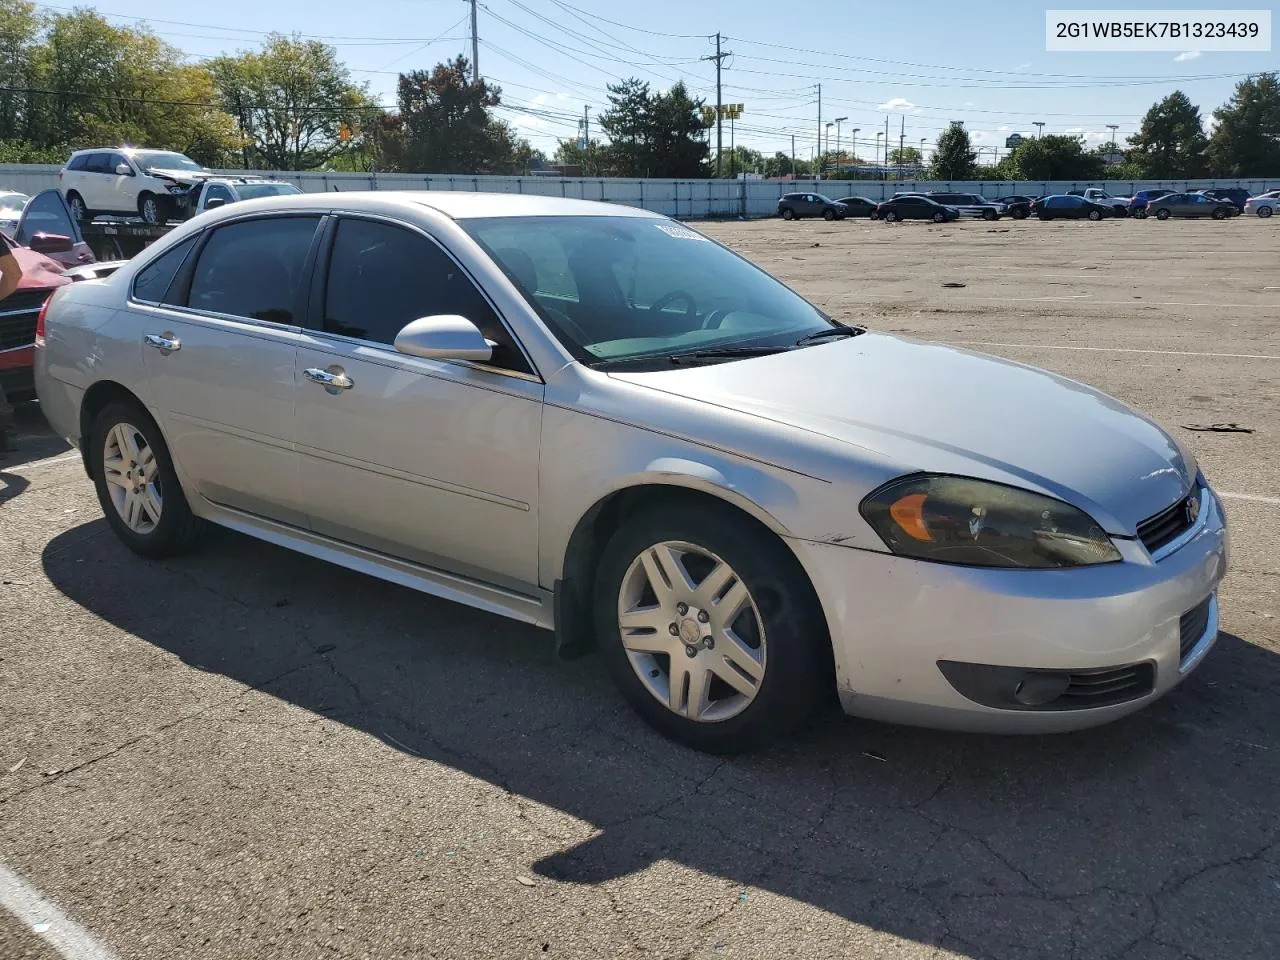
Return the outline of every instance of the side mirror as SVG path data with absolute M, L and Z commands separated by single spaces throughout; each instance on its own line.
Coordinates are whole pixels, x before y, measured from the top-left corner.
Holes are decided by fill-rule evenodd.
M 133 171 L 129 164 L 122 162 L 115 167 L 115 173 L 120 176 L 133 176 Z
M 205 209 L 209 210 L 224 206 L 226 202 L 225 198 L 219 197 L 211 198 L 205 203 Z
M 33 235 L 29 244 L 30 249 L 35 252 L 47 255 L 49 254 L 64 253 L 72 251 L 74 244 L 70 237 L 64 235 L 39 232 Z
M 464 317 L 456 315 L 437 315 L 417 319 L 404 326 L 395 338 L 394 347 L 400 353 L 425 359 L 449 360 L 490 361 L 495 345 L 485 338 L 475 324 Z

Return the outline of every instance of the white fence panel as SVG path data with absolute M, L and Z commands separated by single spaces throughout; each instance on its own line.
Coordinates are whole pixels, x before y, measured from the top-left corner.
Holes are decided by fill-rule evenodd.
M 256 174 L 293 182 L 308 193 L 380 190 L 434 190 L 481 191 L 567 197 L 639 206 L 665 215 L 687 219 L 758 217 L 774 215 L 778 198 L 789 192 L 816 192 L 834 198 L 857 194 L 878 201 L 903 191 L 939 191 L 977 193 L 989 198 L 1017 194 L 1045 195 L 1098 186 L 1116 196 L 1127 196 L 1138 190 L 1164 188 L 1182 191 L 1215 187 L 1241 187 L 1255 194 L 1280 187 L 1280 178 L 1239 180 L 1215 179 L 1164 181 L 1046 181 L 1035 182 L 884 180 L 765 181 L 485 176 L 458 174 L 396 174 L 252 171 Z M 59 166 L 4 164 L 0 166 L 0 189 L 32 194 L 57 186 Z M 238 175 L 245 171 L 226 170 L 227 175 Z

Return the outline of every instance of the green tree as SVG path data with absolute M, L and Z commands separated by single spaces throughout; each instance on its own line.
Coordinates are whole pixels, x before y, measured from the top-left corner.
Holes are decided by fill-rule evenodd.
M 777 178 L 790 175 L 794 173 L 796 177 L 806 177 L 811 175 L 813 166 L 811 162 L 800 158 L 795 158 L 793 171 L 793 160 L 791 156 L 778 150 L 773 157 L 764 159 L 763 168 L 763 175 L 768 178 Z
M 0 90 L 0 136 L 29 139 L 32 133 L 31 96 L 22 90 L 34 86 L 36 54 L 40 40 L 42 21 L 35 4 L 26 0 L 0 0 L 0 76 L 6 89 Z
M 606 163 L 612 175 L 627 177 L 646 177 L 651 156 L 649 141 L 652 105 L 648 84 L 636 78 L 631 78 L 618 84 L 607 85 L 609 106 L 600 116 L 600 125 L 610 139 L 606 149 Z
M 761 153 L 748 147 L 739 145 L 730 150 L 726 150 L 722 163 L 722 172 L 726 178 L 731 178 L 745 172 L 758 173 L 762 171 L 765 162 Z
M 936 180 L 962 180 L 974 178 L 977 154 L 972 146 L 970 138 L 962 123 L 953 121 L 947 129 L 938 137 L 929 174 Z
M 647 176 L 665 178 L 691 178 L 707 176 L 709 147 L 706 135 L 707 128 L 699 114 L 704 100 L 691 98 L 683 82 L 677 82 L 670 90 L 652 97 L 649 106 L 648 153 Z
M 606 158 L 606 150 L 598 140 L 593 139 L 585 148 L 578 145 L 577 141 L 568 140 L 560 142 L 553 158 L 557 164 L 581 167 L 585 176 L 602 176 L 606 174 L 605 162 Z
M 1280 173 L 1280 73 L 1265 73 L 1240 81 L 1228 102 L 1213 112 L 1217 123 L 1208 147 L 1209 160 L 1214 175 L 1226 177 L 1272 177 Z
M 338 59 L 335 49 L 317 41 L 271 34 L 260 52 L 250 51 L 214 59 L 209 65 L 226 111 L 235 118 L 247 141 L 246 165 L 286 170 L 303 170 L 318 167 L 353 147 L 352 132 L 377 123 L 378 108 L 372 102 L 364 86 L 352 83 L 347 67 Z
M 1002 179 L 1041 181 L 1050 180 L 1084 181 L 1101 179 L 1105 169 L 1104 159 L 1099 154 L 1085 150 L 1083 137 L 1052 134 L 1024 140 L 996 168 L 997 175 Z
M 908 167 L 920 165 L 923 157 L 919 148 L 912 146 L 901 148 L 895 148 L 890 151 L 888 162 L 890 166 L 901 166 Z
M 483 79 L 471 80 L 469 62 L 461 56 L 437 65 L 430 71 L 412 71 L 400 76 L 398 87 L 398 115 L 389 122 L 392 129 L 385 146 L 389 167 L 404 172 L 440 172 L 486 174 L 522 172 L 525 157 L 532 155 L 528 144 L 516 138 L 509 126 L 493 116 L 491 109 L 501 104 L 501 89 Z
M 1128 138 L 1128 157 L 1145 179 L 1179 179 L 1203 176 L 1206 171 L 1205 154 L 1208 142 L 1203 132 L 1200 111 L 1182 91 L 1176 91 L 1150 107 L 1137 133 Z

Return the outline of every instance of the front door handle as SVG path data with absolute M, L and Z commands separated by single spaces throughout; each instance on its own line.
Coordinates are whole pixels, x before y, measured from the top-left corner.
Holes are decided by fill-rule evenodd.
M 149 346 L 159 350 L 166 354 L 172 353 L 181 349 L 181 344 L 180 340 L 167 332 L 161 335 L 150 334 L 144 335 L 144 342 Z
M 354 385 L 353 380 L 339 367 L 335 367 L 328 370 L 317 368 L 308 368 L 304 370 L 304 376 L 310 381 L 324 386 L 329 392 L 334 393 L 338 391 L 351 389 Z

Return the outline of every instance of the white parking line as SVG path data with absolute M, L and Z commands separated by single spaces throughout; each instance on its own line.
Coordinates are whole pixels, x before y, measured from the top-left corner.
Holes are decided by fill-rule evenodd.
M 1217 358 L 1280 360 L 1280 355 L 1243 354 L 1168 350 L 1135 348 L 1119 348 L 1088 346 L 998 342 L 984 341 L 951 340 L 940 342 L 962 345 L 972 345 L 994 347 L 1020 348 L 1042 350 L 1065 350 L 1099 352 L 1111 352 Z
M 1245 494 L 1228 492 L 1216 491 L 1220 497 L 1245 501 L 1269 504 L 1280 505 L 1280 497 L 1273 497 Z
M 59 953 L 65 960 L 118 960 L 117 955 L 95 938 L 84 928 L 69 918 L 35 888 L 0 862 L 0 904 Z
M 13 473 L 20 473 L 24 471 L 51 466 L 66 462 L 70 462 L 80 459 L 80 454 L 78 450 L 52 457 L 26 463 L 7 469 L 6 472 Z

